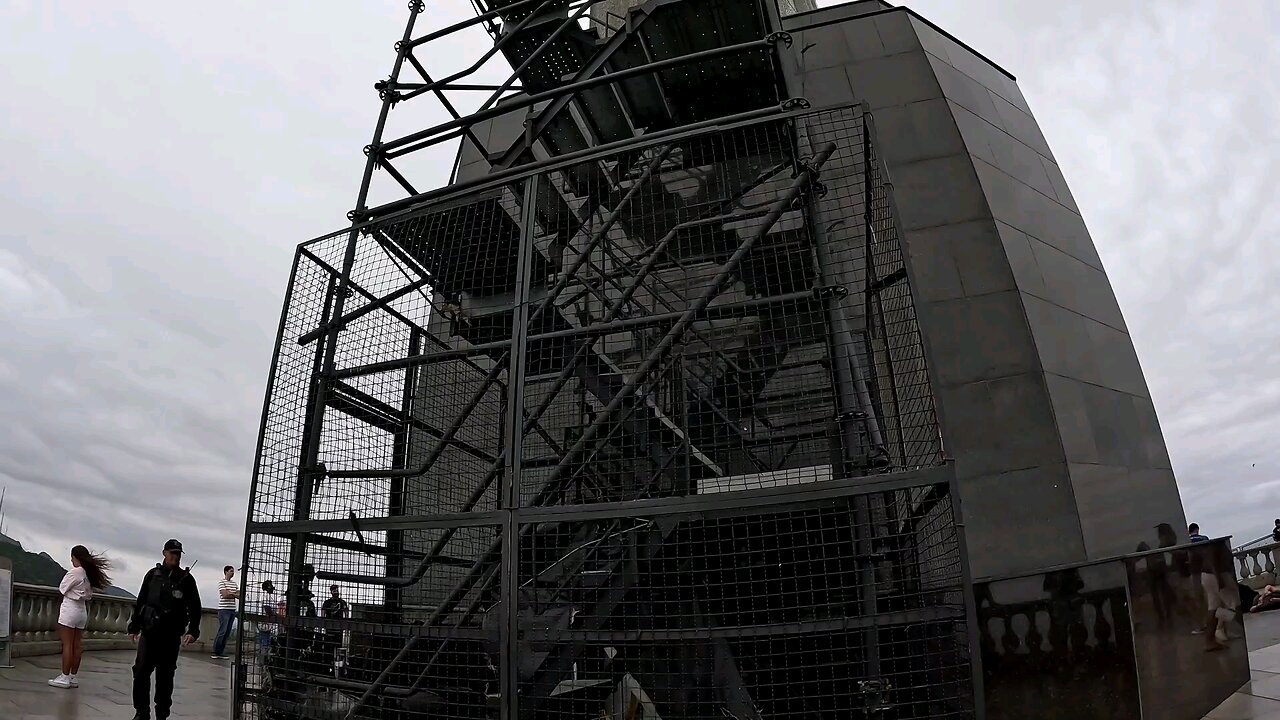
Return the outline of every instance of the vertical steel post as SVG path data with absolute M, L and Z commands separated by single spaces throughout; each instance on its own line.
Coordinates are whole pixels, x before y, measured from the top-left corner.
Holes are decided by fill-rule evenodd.
M 824 300 L 831 373 L 837 401 L 838 452 L 834 454 L 841 465 L 833 469 L 833 477 L 853 476 L 855 449 L 861 444 L 857 432 L 858 411 L 862 413 L 870 434 L 878 436 L 878 428 L 874 433 L 874 411 L 869 405 L 865 385 L 860 380 L 852 336 L 848 329 L 841 303 L 842 293 L 827 294 Z M 861 610 L 868 619 L 876 618 L 878 606 L 873 542 L 874 526 L 872 515 L 865 496 L 859 495 L 851 498 L 855 557 L 859 565 L 858 569 Z M 813 249 L 812 257 L 818 283 L 824 287 L 828 284 L 827 269 L 833 267 L 828 256 L 826 229 L 815 193 L 810 193 L 806 208 Z M 878 680 L 880 673 L 879 629 L 874 624 L 861 633 L 868 680 Z M 801 128 L 797 125 L 795 143 L 798 156 Z
M 271 406 L 271 400 L 279 367 L 280 349 L 284 341 L 283 335 L 287 322 L 302 255 L 299 251 L 295 256 L 290 274 L 280 318 L 267 381 L 253 466 L 253 472 L 246 515 L 246 528 L 254 519 L 254 510 L 257 494 L 263 449 Z M 235 720 L 242 715 L 242 707 L 239 697 L 245 684 L 244 645 L 246 633 L 238 633 L 233 668 L 234 691 L 232 716 Z M 250 536 L 246 534 L 240 570 L 240 590 L 238 606 L 239 617 L 245 617 L 250 554 Z
M 417 382 L 419 366 L 405 368 L 400 419 L 401 425 L 393 440 L 393 467 L 404 468 L 412 462 L 412 449 L 414 400 L 418 392 Z M 387 534 L 386 574 L 397 578 L 404 572 L 404 530 L 389 530 Z M 406 513 L 406 490 L 407 478 L 393 477 L 390 481 L 388 500 L 388 516 L 400 516 Z M 417 328 L 411 328 L 407 348 L 408 356 L 415 356 L 421 351 L 423 331 Z M 401 607 L 401 588 L 390 587 L 386 589 L 385 601 L 388 606 L 397 610 Z
M 334 366 L 337 341 L 342 328 L 334 324 L 316 351 L 324 350 L 320 370 L 313 377 L 314 396 L 305 431 L 306 443 L 300 465 L 294 511 L 294 520 L 309 520 L 314 485 L 322 478 L 318 467 L 324 416 L 326 408 L 329 382 Z M 342 317 L 346 297 L 354 293 L 349 286 L 359 235 L 358 226 L 365 211 L 373 172 L 378 160 L 378 148 L 392 103 L 392 97 L 388 94 L 383 100 L 357 197 L 356 208 L 349 215 L 353 225 L 349 235 L 330 317 Z M 289 575 L 290 580 L 286 595 L 289 617 L 297 617 L 301 570 L 306 558 L 305 534 L 298 534 L 290 540 Z M 397 79 L 406 56 L 411 50 L 410 40 L 416 18 L 425 8 L 425 3 L 419 0 L 410 3 L 410 13 L 401 42 L 396 45 L 397 54 L 391 75 L 392 83 Z
M 506 440 L 508 461 L 505 482 L 501 486 L 502 506 L 505 510 L 502 528 L 501 594 L 503 614 L 500 632 L 499 672 L 500 676 L 500 719 L 517 719 L 519 711 L 517 658 L 519 643 L 518 604 L 519 572 L 519 529 L 515 512 L 521 501 L 521 468 L 524 427 L 524 389 L 527 360 L 527 337 L 529 321 L 529 288 L 537 220 L 536 213 L 540 176 L 532 175 L 524 181 L 523 200 L 512 325 L 506 425 L 508 432 Z

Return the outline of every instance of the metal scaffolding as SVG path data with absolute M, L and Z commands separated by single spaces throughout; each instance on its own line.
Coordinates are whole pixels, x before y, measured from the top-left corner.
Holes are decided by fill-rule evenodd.
M 289 284 L 263 417 L 246 541 L 244 609 L 259 618 L 259 637 L 241 636 L 236 711 L 254 718 L 586 718 L 969 717 L 973 694 L 966 563 L 892 199 L 869 116 L 862 107 L 814 108 L 787 93 L 775 50 L 790 43 L 772 2 L 651 0 L 616 16 L 588 1 L 477 2 L 476 19 L 414 38 L 415 2 L 389 80 L 378 84 L 383 103 L 350 228 L 300 245 Z M 414 49 L 471 25 L 483 25 L 494 40 L 473 68 L 500 52 L 514 69 L 499 86 L 465 85 L 466 71 L 433 81 Z M 391 161 L 449 139 L 461 143 L 455 183 L 422 194 Z M 451 121 L 389 141 L 381 137 L 392 106 L 430 93 L 450 109 Z M 406 197 L 367 208 L 370 179 L 380 170 L 396 180 Z M 490 93 L 477 111 L 461 116 L 444 93 L 456 89 Z M 523 111 L 522 129 L 495 148 L 496 122 Z M 407 63 L 422 82 L 399 79 Z

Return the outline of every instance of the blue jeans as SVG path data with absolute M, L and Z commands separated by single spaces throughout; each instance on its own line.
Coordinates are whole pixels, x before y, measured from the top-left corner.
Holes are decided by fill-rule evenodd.
M 217 634 L 215 638 L 213 654 L 218 655 L 223 655 L 236 615 L 236 610 L 231 610 L 222 609 L 218 610 L 219 625 Z

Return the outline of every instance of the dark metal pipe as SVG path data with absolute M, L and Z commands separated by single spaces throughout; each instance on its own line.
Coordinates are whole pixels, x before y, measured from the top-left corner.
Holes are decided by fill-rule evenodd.
M 735 273 L 738 266 L 759 240 L 763 238 L 809 183 L 813 175 L 826 161 L 835 149 L 835 143 L 827 143 L 815 156 L 811 165 L 802 170 L 788 191 L 775 203 L 758 230 L 744 241 L 724 265 L 707 289 L 681 317 L 635 371 L 632 379 L 625 384 L 606 407 L 598 413 L 595 419 L 544 482 L 543 487 L 533 504 L 543 504 L 554 491 L 555 484 L 568 466 L 574 462 L 603 426 L 634 393 L 640 385 L 665 357 L 676 341 L 696 316 L 703 312 Z M 492 545 L 450 595 L 433 613 L 433 617 L 447 613 L 467 591 L 467 585 L 481 573 L 486 562 L 492 562 L 491 556 L 501 548 L 501 542 Z
M 437 81 L 433 81 L 420 71 L 426 81 L 425 85 L 400 98 L 400 100 L 407 100 L 425 92 L 433 90 L 454 80 L 460 79 L 473 73 L 498 52 L 505 44 L 518 35 L 521 30 L 537 18 L 539 12 L 548 6 L 552 0 L 543 0 L 541 4 L 520 21 L 514 27 L 504 31 L 503 37 L 499 38 L 490 49 L 483 53 L 479 59 L 469 67 Z M 415 42 L 411 44 L 410 52 L 419 44 Z
M 594 77 L 565 85 L 549 90 L 517 98 L 501 106 L 475 112 L 460 120 L 452 120 L 387 142 L 383 147 L 389 151 L 443 132 L 506 114 L 514 110 L 531 107 L 543 102 L 590 88 L 719 56 L 772 47 L 775 41 L 766 38 L 758 40 L 718 47 Z
M 415 366 L 487 354 L 491 351 L 510 347 L 509 339 L 479 344 L 466 348 L 446 350 L 337 370 L 333 373 L 335 378 L 342 379 L 402 369 Z M 614 321 L 529 336 L 526 340 L 530 342 L 607 334 L 629 329 L 672 322 L 679 319 L 683 311 L 673 312 Z M 711 307 L 706 310 L 705 317 L 709 319 L 728 317 L 765 308 L 782 303 L 812 299 L 823 289 L 817 288 Z
M 515 68 L 504 82 L 485 101 L 476 112 L 486 111 L 501 98 L 502 93 L 512 86 L 517 78 L 535 61 L 569 28 L 576 25 L 581 16 L 590 8 L 591 4 L 584 4 L 559 25 L 519 66 Z M 503 36 L 477 65 L 470 69 L 450 76 L 431 86 L 413 91 L 402 98 L 408 100 L 436 87 L 441 83 L 445 83 L 469 75 L 503 45 L 517 35 L 519 30 L 536 17 L 536 12 L 522 20 L 518 26 L 509 32 L 504 30 Z M 470 113 L 469 118 L 474 117 L 475 113 Z M 473 120 L 468 126 L 475 125 Z
M 333 330 L 340 330 L 352 321 L 364 316 L 377 309 L 384 307 L 391 302 L 430 284 L 430 278 L 424 278 L 396 290 L 364 305 L 303 335 L 298 338 L 298 345 L 305 345 L 318 339 Z
M 330 477 L 389 477 L 422 475 L 429 471 L 481 401 L 491 385 L 501 373 L 510 358 L 510 349 L 496 361 L 479 388 L 419 468 L 389 471 L 341 471 L 330 473 Z M 650 163 L 641 177 L 621 200 L 609 217 L 593 235 L 587 245 L 579 254 L 572 266 L 549 292 L 530 317 L 531 324 L 539 318 L 568 283 L 573 274 L 586 262 L 591 252 L 621 215 L 639 189 L 645 184 L 675 147 L 668 144 Z
M 762 239 L 808 184 L 812 176 L 826 161 L 834 151 L 835 143 L 826 143 L 813 159 L 812 165 L 803 169 L 790 189 L 774 205 L 757 231 L 747 238 L 727 261 L 702 295 L 682 315 L 635 371 L 632 379 L 623 385 L 613 399 L 597 416 L 545 481 L 548 486 L 559 478 L 578 457 L 589 442 L 599 433 L 601 428 L 636 390 L 640 380 L 644 379 L 672 347 L 698 315 L 702 313 L 736 272 L 738 266 L 758 241 Z
M 504 170 L 463 182 L 450 185 L 413 197 L 390 202 L 369 210 L 365 215 L 369 218 L 381 218 L 431 201 L 457 197 L 508 184 L 512 179 L 528 176 L 546 170 L 553 170 L 621 150 L 641 149 L 648 145 L 692 136 L 709 129 L 728 129 L 773 115 L 784 117 L 795 114 L 784 109 L 780 105 L 748 111 L 725 117 L 703 121 L 649 134 L 639 138 L 630 138 L 589 148 Z M 406 153 L 406 149 L 398 152 L 387 153 L 385 157 L 394 158 Z M 459 131 L 449 137 L 454 138 L 462 137 L 463 133 Z
M 503 14 L 512 12 L 541 0 L 519 0 L 516 2 L 505 4 L 500 8 L 479 14 L 472 18 L 459 22 L 410 41 L 410 47 L 416 47 L 438 38 L 466 28 L 499 17 Z M 586 5 L 593 5 L 603 0 L 586 0 Z

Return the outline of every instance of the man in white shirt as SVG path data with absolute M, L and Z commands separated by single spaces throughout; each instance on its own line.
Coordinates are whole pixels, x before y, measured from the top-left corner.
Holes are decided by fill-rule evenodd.
M 233 566 L 227 564 L 224 568 L 224 578 L 219 582 L 218 591 L 219 598 L 218 605 L 219 628 L 215 639 L 212 659 L 227 659 L 225 652 L 226 644 L 235 620 L 239 595 L 238 585 L 233 581 L 235 570 Z

